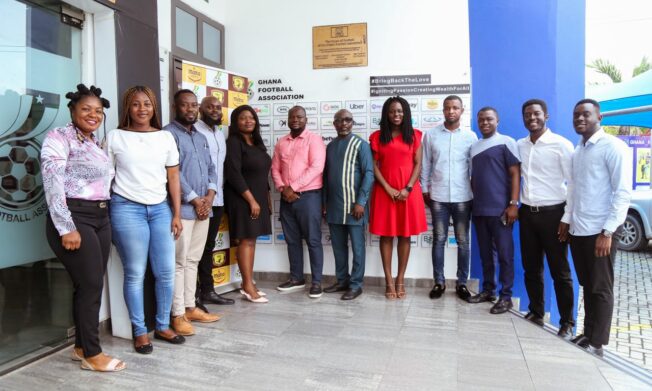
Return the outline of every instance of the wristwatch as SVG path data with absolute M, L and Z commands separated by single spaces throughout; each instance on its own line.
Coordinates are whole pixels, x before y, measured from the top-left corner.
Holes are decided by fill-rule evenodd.
M 510 206 L 518 206 L 519 202 L 518 200 L 510 200 L 509 203 Z
M 601 233 L 604 237 L 611 238 L 613 234 L 614 233 L 605 229 L 602 229 Z
M 406 186 L 405 189 L 409 194 L 413 189 L 413 187 L 411 186 Z

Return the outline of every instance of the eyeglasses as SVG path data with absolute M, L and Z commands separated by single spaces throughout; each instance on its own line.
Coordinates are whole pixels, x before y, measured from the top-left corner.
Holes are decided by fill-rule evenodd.
M 341 123 L 350 123 L 354 122 L 353 118 L 349 117 L 344 117 L 346 118 L 335 119 L 334 122 Z

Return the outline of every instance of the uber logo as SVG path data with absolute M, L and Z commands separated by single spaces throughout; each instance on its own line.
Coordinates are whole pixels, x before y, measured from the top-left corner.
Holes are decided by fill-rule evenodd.
M 367 113 L 367 101 L 361 100 L 356 100 L 354 101 L 346 101 L 346 103 L 345 108 L 351 112 L 352 113 Z

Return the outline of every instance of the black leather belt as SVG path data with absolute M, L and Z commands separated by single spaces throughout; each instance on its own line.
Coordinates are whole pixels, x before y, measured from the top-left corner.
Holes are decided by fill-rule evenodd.
M 541 212 L 557 210 L 562 209 L 565 207 L 566 203 L 565 202 L 560 204 L 545 206 L 532 206 L 524 204 L 522 204 L 522 208 L 526 208 L 528 210 L 533 213 L 537 213 Z
M 300 192 L 295 192 L 296 194 L 300 196 L 304 194 L 317 193 L 321 191 L 321 189 L 313 189 L 315 190 L 311 190 Z
M 107 208 L 109 204 L 108 200 L 87 200 L 67 198 L 66 202 L 68 206 L 89 207 L 95 207 L 103 209 Z

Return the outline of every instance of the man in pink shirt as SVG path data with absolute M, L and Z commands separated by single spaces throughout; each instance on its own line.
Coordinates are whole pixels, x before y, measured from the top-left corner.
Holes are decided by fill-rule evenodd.
M 281 292 L 290 292 L 305 288 L 302 238 L 308 245 L 312 277 L 309 297 L 317 298 L 322 295 L 321 282 L 323 263 L 323 250 L 321 242 L 321 199 L 322 177 L 326 153 L 325 145 L 320 135 L 305 129 L 307 121 L 305 109 L 300 106 L 295 106 L 289 111 L 288 118 L 289 134 L 278 140 L 274 150 L 271 170 L 274 183 L 281 196 L 280 218 L 287 246 L 290 265 L 290 279 L 276 288 Z

